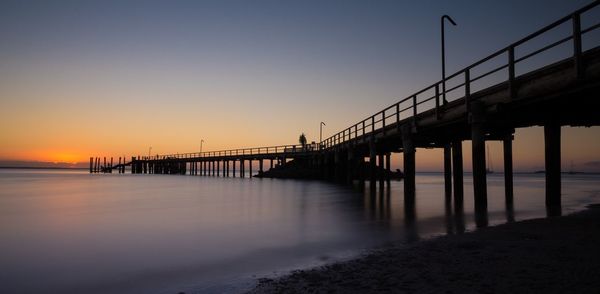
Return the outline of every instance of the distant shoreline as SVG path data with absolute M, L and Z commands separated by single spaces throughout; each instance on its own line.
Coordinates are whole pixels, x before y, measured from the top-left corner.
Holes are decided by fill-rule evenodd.
M 54 169 L 67 170 L 88 170 L 88 168 L 78 167 L 34 167 L 28 166 L 30 167 L 12 166 L 0 166 L 0 169 L 51 169 L 56 170 Z

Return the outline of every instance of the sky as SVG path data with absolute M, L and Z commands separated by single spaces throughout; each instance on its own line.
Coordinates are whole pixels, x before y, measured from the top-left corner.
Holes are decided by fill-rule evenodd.
M 446 72 L 451 74 L 590 2 L 577 0 L 515 1 L 340 1 L 229 1 L 11 1 L 1 0 L 0 5 L 0 163 L 25 161 L 87 163 L 90 156 L 127 156 L 146 155 L 151 145 L 153 154 L 197 152 L 203 139 L 203 151 L 297 143 L 299 134 L 305 132 L 309 141 L 319 141 L 319 122 L 325 122 L 324 137 L 334 134 L 440 79 L 440 16 L 448 13 L 459 25 L 446 27 Z M 600 171 L 600 128 L 563 128 L 563 167 L 569 167 L 572 161 L 579 170 Z M 540 127 L 517 130 L 515 137 L 515 170 L 543 170 L 543 131 Z M 422 149 L 417 151 L 417 168 L 421 171 L 441 170 L 442 151 Z M 501 171 L 502 151 L 500 143 L 490 142 L 492 161 Z M 581 20 L 585 27 L 600 18 L 598 8 Z M 465 142 L 465 168 L 470 168 L 469 142 Z M 584 41 L 584 49 L 599 42 L 592 36 Z M 557 28 L 556 35 L 568 32 L 568 27 Z M 394 165 L 401 166 L 400 156 L 394 156 Z M 528 48 L 517 48 L 517 54 L 525 54 Z M 547 58 L 560 58 L 560 50 Z

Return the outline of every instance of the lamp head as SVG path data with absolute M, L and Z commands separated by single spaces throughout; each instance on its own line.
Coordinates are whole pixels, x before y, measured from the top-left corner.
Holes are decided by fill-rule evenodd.
M 442 18 L 442 22 L 444 18 L 445 19 L 448 19 L 452 25 L 456 26 L 457 25 L 453 19 L 449 16 L 447 15 L 443 15 Z

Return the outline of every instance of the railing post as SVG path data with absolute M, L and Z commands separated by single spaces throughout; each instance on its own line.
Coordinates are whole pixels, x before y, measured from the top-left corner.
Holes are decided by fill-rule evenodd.
M 470 70 L 468 67 L 465 71 L 464 75 L 465 77 L 465 101 L 467 115 L 469 113 L 470 109 Z
M 508 80 L 509 94 L 510 100 L 513 100 L 516 96 L 516 86 L 514 81 L 515 79 L 515 65 L 514 50 L 514 46 L 510 46 L 508 49 Z
M 381 112 L 382 116 L 382 132 L 385 137 L 385 126 L 386 128 L 385 119 L 385 110 L 384 110 Z
M 576 77 L 578 80 L 582 78 L 584 73 L 583 70 L 581 57 L 582 55 L 582 44 L 581 31 L 580 14 L 577 13 L 573 15 L 572 20 L 573 26 L 573 30 L 574 62 Z
M 371 131 L 373 137 L 375 133 L 374 134 L 375 130 L 375 116 L 373 116 L 371 118 L 372 129 Z
M 412 96 L 413 100 L 412 98 L 413 104 L 413 116 L 416 120 L 417 112 L 417 95 L 414 95 Z
M 436 84 L 435 87 L 435 95 L 436 109 L 435 114 L 436 112 L 436 119 L 440 120 L 440 114 L 439 105 L 440 107 L 439 98 L 439 84 Z
M 396 107 L 396 123 L 397 131 L 400 131 L 400 123 L 399 125 L 400 117 L 400 103 L 397 103 L 395 109 Z
M 363 120 L 362 123 L 362 132 L 363 138 L 366 132 L 365 120 Z

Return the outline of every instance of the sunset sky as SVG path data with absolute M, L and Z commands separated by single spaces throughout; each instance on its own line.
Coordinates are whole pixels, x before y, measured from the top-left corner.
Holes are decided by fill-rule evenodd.
M 319 141 L 319 121 L 325 121 L 324 138 L 357 122 L 440 79 L 440 15 L 449 14 L 459 25 L 446 27 L 447 73 L 452 73 L 590 2 L 589 0 L 513 1 L 225 1 L 0 1 L 0 165 L 16 161 L 87 162 L 90 156 L 146 155 L 150 145 L 154 154 L 198 151 L 204 139 L 204 151 L 296 143 L 300 132 L 306 133 L 309 141 Z M 568 169 L 572 160 L 577 170 L 600 171 L 600 128 L 575 128 L 563 127 L 563 168 Z M 538 127 L 516 131 L 515 139 L 515 169 L 522 171 L 543 169 L 543 131 Z M 417 155 L 418 171 L 441 170 L 441 150 L 418 150 Z M 490 146 L 494 165 L 502 170 L 502 150 L 500 142 L 492 142 Z M 469 142 L 465 142 L 465 168 L 470 171 Z M 400 157 L 396 156 L 394 164 L 399 167 Z

